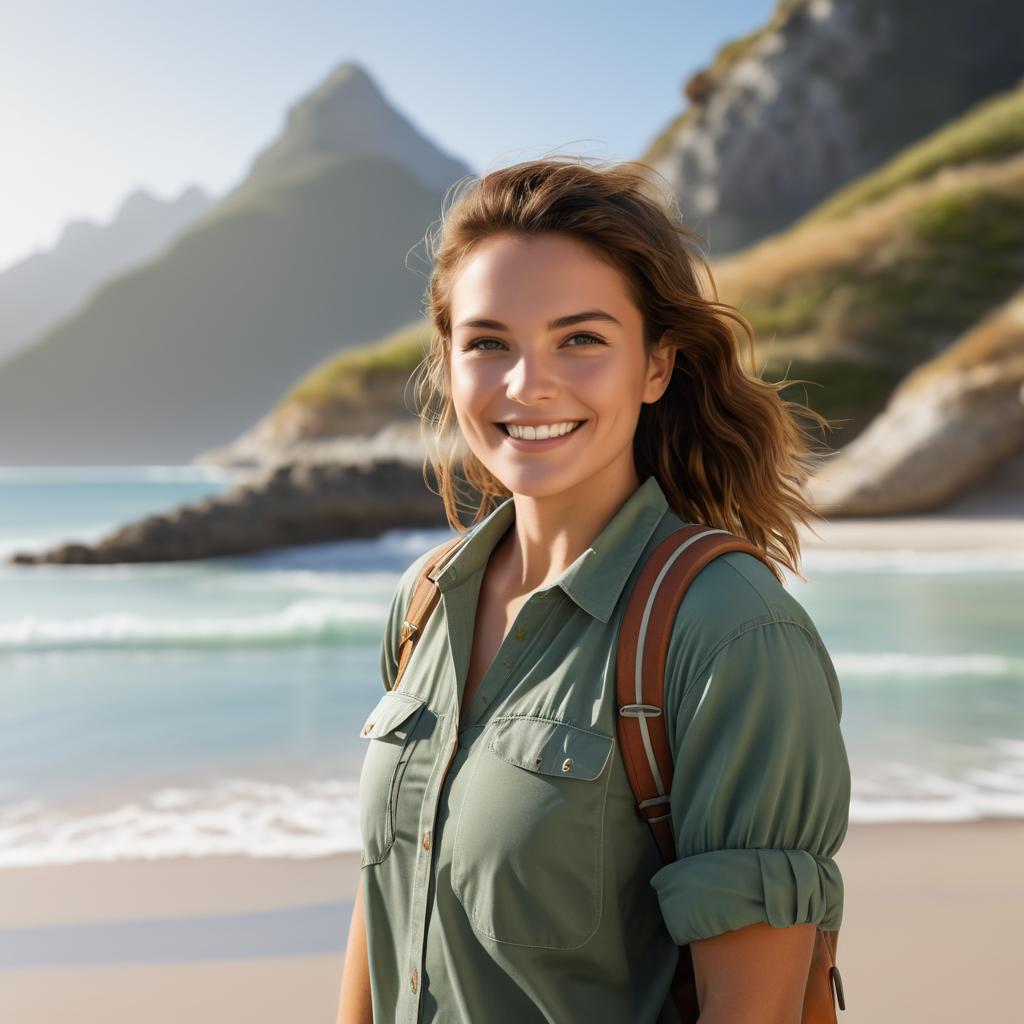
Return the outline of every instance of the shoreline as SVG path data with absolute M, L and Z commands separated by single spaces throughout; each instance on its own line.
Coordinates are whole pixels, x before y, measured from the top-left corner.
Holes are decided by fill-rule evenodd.
M 925 515 L 841 518 L 812 521 L 811 525 L 818 536 L 802 523 L 798 527 L 802 547 L 808 551 L 823 552 L 852 550 L 878 552 L 905 550 L 919 552 L 970 551 L 1024 551 L 1024 515 L 969 515 L 937 512 Z
M 0 1018 L 43 1024 L 68 1018 L 106 1024 L 137 1022 L 143 1006 L 146 1022 L 246 1020 L 247 1024 L 269 1024 L 284 1018 L 334 1021 L 352 898 L 358 881 L 358 853 L 345 853 L 309 860 L 259 859 L 231 856 L 6 868 L 0 874 L 0 1003 Z M 1016 908 L 1024 904 L 1024 879 L 1017 867 L 1024 856 L 1024 819 L 991 818 L 961 822 L 852 823 L 836 858 L 845 879 L 845 905 L 837 955 L 849 1008 L 839 1016 L 841 1023 L 1010 1019 L 1015 998 L 1003 981 L 1015 969 Z M 65 956 L 69 940 L 88 941 L 93 964 L 74 966 L 11 966 L 12 949 L 25 960 L 30 939 L 46 956 Z M 131 937 L 134 960 L 104 962 L 102 941 L 115 953 Z M 935 966 L 948 962 L 952 943 L 956 943 L 956 965 L 941 985 L 935 985 Z M 305 933 L 291 936 L 294 952 L 281 952 L 288 927 Z M 206 959 L 188 959 L 188 952 L 212 954 Z M 146 960 L 146 944 L 162 958 Z M 258 949 L 261 933 L 274 940 Z

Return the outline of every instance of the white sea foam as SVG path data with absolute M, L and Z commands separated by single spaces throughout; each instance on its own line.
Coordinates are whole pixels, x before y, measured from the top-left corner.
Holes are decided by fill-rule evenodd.
M 131 613 L 105 613 L 73 619 L 56 619 L 30 615 L 0 623 L 0 651 L 15 651 L 106 647 L 273 646 L 330 642 L 345 636 L 345 630 L 354 624 L 382 622 L 387 608 L 379 602 L 356 600 L 302 599 L 288 604 L 280 610 L 261 614 L 214 617 L 153 617 Z
M 231 854 L 258 857 L 310 858 L 359 849 L 358 784 L 353 780 L 314 781 L 295 786 L 244 779 L 227 779 L 206 789 L 166 788 L 142 800 L 74 816 L 51 808 L 38 801 L 26 801 L 0 810 L 0 867 L 189 856 L 200 857 Z
M 115 482 L 186 482 L 227 481 L 247 477 L 247 471 L 233 467 L 224 467 L 209 465 L 79 465 L 57 466 L 0 466 L 0 482 L 7 484 L 49 482 L 62 484 L 71 483 L 101 484 Z
M 805 547 L 802 551 L 801 572 L 810 579 L 816 573 L 879 573 L 932 575 L 937 574 L 959 574 L 976 575 L 986 573 L 1024 573 L 1024 551 L 993 548 L 969 549 L 893 549 L 887 550 L 867 549 L 817 548 Z M 787 579 L 797 580 L 787 569 Z
M 995 737 L 987 740 L 987 761 L 972 767 L 964 767 L 955 774 L 904 761 L 888 761 L 871 765 L 869 775 L 854 775 L 851 794 L 850 821 L 857 822 L 935 821 L 963 821 L 991 817 L 1024 818 L 1024 741 L 1015 737 Z
M 34 799 L 0 808 L 0 867 L 191 856 L 235 855 L 305 859 L 360 849 L 358 785 L 355 779 L 317 780 L 292 785 L 244 778 L 229 778 L 205 788 L 166 787 L 133 802 L 71 814 Z M 850 822 L 970 821 L 987 817 L 1024 818 L 1024 739 L 999 738 L 989 741 L 984 766 L 964 769 L 954 776 L 906 762 L 872 763 L 869 776 L 854 776 Z
M 915 679 L 925 683 L 937 677 L 956 677 L 985 679 L 1002 678 L 1024 682 L 1024 658 L 982 653 L 934 655 L 899 652 L 835 652 L 830 655 L 842 683 L 849 681 L 886 683 L 897 677 L 902 682 Z

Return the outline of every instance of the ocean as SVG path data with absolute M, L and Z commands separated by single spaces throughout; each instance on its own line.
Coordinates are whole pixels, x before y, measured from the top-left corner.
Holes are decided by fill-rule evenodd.
M 0 566 L 0 867 L 181 856 L 315 857 L 358 848 L 359 727 L 381 691 L 379 655 L 384 616 L 398 575 L 418 555 L 450 535 L 447 530 L 398 530 L 375 539 L 307 545 L 250 556 L 134 566 Z M 801 567 L 808 583 L 789 577 L 787 585 L 813 617 L 836 665 L 843 693 L 843 727 L 853 778 L 851 821 L 952 821 L 988 817 L 1024 817 L 1024 554 L 808 551 Z M 124 522 L 225 490 L 234 480 L 229 470 L 171 467 L 0 469 L 0 554 L 98 538 Z

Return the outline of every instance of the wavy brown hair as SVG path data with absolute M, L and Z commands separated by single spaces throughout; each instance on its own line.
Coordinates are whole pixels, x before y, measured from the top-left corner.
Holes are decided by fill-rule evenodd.
M 433 328 L 429 351 L 414 375 L 417 409 L 427 453 L 423 478 L 431 465 L 450 526 L 460 532 L 467 530 L 458 513 L 468 510 L 475 525 L 512 493 L 472 454 L 461 437 L 450 392 L 451 293 L 454 280 L 477 244 L 496 234 L 538 235 L 554 231 L 584 242 L 621 272 L 643 320 L 645 350 L 664 344 L 675 348 L 674 367 L 667 389 L 658 401 L 643 404 L 632 446 L 639 479 L 655 475 L 673 511 L 685 522 L 703 523 L 745 537 L 762 552 L 781 582 L 779 563 L 800 577 L 798 520 L 808 526 L 815 509 L 803 495 L 802 484 L 823 459 L 799 421 L 802 417 L 830 430 L 829 422 L 809 407 L 783 399 L 778 392 L 796 381 L 767 382 L 756 375 L 753 327 L 740 312 L 721 302 L 707 261 L 700 251 L 703 238 L 683 224 L 674 197 L 657 189 L 652 169 L 636 161 L 608 164 L 579 156 L 523 162 L 460 181 L 452 188 L 456 198 L 427 239 L 433 265 L 423 305 Z M 748 337 L 751 371 L 742 369 L 734 324 Z

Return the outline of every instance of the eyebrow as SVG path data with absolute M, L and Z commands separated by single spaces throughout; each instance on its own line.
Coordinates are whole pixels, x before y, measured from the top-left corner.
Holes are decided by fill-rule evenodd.
M 622 326 L 621 322 L 610 314 L 600 309 L 593 309 L 560 317 L 547 324 L 550 331 L 588 321 L 602 321 Z M 510 329 L 505 325 L 497 321 L 483 318 L 474 318 L 463 321 L 455 326 L 506 331 Z

